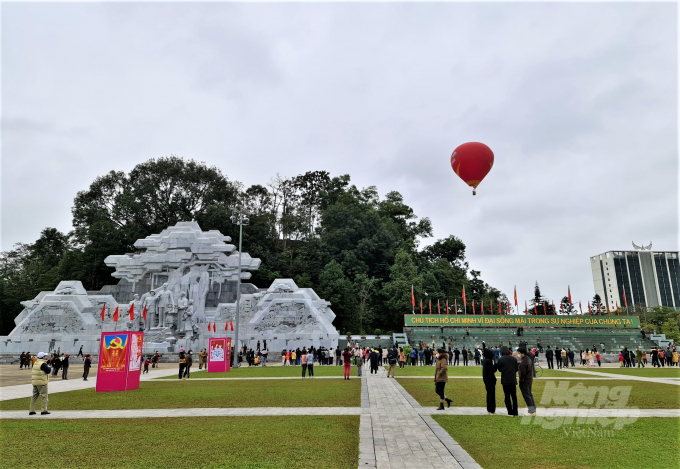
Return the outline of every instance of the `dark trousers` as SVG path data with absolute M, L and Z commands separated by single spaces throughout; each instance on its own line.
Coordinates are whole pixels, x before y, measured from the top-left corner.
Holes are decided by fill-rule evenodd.
M 554 369 L 554 365 L 553 360 L 554 359 L 550 358 L 548 359 L 547 360 L 548 364 L 548 368 L 550 369 Z
M 312 377 L 314 376 L 313 369 L 313 364 L 308 364 L 307 367 L 308 373 L 310 377 Z
M 308 364 L 304 363 L 302 365 L 302 376 L 304 379 L 307 369 L 307 365 Z
M 509 415 L 518 415 L 518 405 L 517 400 L 516 385 L 512 384 L 502 384 L 505 397 L 504 401 Z
M 179 366 L 179 372 L 178 379 L 180 379 L 182 378 L 184 374 L 184 370 L 186 366 L 186 364 L 184 363 L 180 363 Z
M 64 367 L 63 369 L 62 367 L 62 379 L 66 380 L 67 379 L 68 367 Z
M 493 384 L 485 384 L 486 392 L 486 398 L 487 412 L 495 413 L 496 409 L 495 387 L 495 383 Z
M 446 383 L 444 382 L 435 382 L 435 391 L 438 396 L 439 396 L 441 400 L 445 400 L 445 387 Z
M 416 359 L 417 358 L 413 357 L 411 359 L 411 365 L 414 366 L 416 365 Z
M 570 357 L 571 368 L 572 367 L 576 366 L 574 364 L 574 359 Z
M 525 382 L 527 381 L 519 383 L 520 390 L 527 406 L 529 413 L 534 413 L 536 410 L 534 399 L 532 393 L 532 382 Z
M 556 357 L 557 368 L 560 369 L 562 368 L 562 362 L 561 357 Z
M 459 364 L 459 358 L 457 355 L 454 359 L 454 366 L 458 366 Z
M 184 377 L 190 378 L 190 369 L 191 365 L 186 365 L 184 372 Z
M 464 366 L 468 366 L 468 361 L 467 357 L 464 357 L 463 362 L 464 360 Z
M 90 368 L 88 367 L 89 368 L 84 368 L 83 377 L 83 379 L 87 379 L 87 378 L 89 374 Z

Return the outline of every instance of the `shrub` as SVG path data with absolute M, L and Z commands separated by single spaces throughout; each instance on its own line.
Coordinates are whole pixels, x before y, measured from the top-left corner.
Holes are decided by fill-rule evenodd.
M 373 330 L 374 334 L 379 336 L 380 334 L 381 336 L 382 330 L 378 328 L 377 328 Z

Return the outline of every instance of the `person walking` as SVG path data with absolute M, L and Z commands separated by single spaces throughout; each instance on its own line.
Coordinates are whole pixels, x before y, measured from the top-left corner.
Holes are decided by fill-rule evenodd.
M 533 365 L 533 361 L 530 357 L 525 346 L 521 346 L 518 350 L 521 360 L 518 367 L 519 375 L 519 387 L 528 409 L 528 415 L 532 416 L 536 416 L 536 408 L 532 392 L 533 376 L 534 369 Z
M 399 366 L 400 368 L 404 368 L 405 364 L 405 355 L 403 350 L 404 349 L 400 347 L 399 350 Z
M 184 372 L 183 379 L 190 379 L 190 369 L 192 365 L 193 358 L 192 357 L 192 350 L 190 350 L 186 353 L 185 358 L 185 368 Z
M 360 353 L 356 353 L 354 357 L 355 364 L 357 367 L 357 376 L 360 377 L 362 376 L 363 360 L 363 355 Z
M 84 358 L 84 369 L 83 374 L 82 376 L 84 381 L 88 381 L 87 377 L 88 377 L 90 369 L 92 364 L 92 360 L 89 354 L 86 354 Z
M 351 369 L 351 353 L 349 349 L 350 348 L 345 348 L 345 349 L 342 353 L 344 369 L 344 377 L 345 381 L 350 379 Z
M 68 380 L 67 376 L 69 365 L 69 353 L 68 355 L 67 353 L 62 361 L 62 380 Z
M 313 370 L 314 364 L 314 355 L 312 350 L 310 350 L 307 354 L 305 358 L 307 363 L 307 370 L 310 378 L 314 376 Z
M 79 351 L 77 355 L 77 359 L 78 357 L 82 357 L 84 356 L 83 353 L 83 345 L 81 345 L 79 349 Z
M 336 354 L 336 366 L 340 366 L 340 357 L 344 355 L 341 352 L 340 347 L 336 347 L 335 356 Z M 346 346 L 346 350 L 349 350 L 349 345 L 347 348 Z M 350 365 L 351 367 L 351 362 Z
M 596 354 L 596 358 L 598 366 L 599 367 L 601 367 L 601 356 L 599 350 Z
M 554 369 L 553 358 L 553 351 L 551 350 L 549 344 L 545 353 L 545 354 L 548 366 L 548 369 Z
M 489 415 L 495 414 L 496 406 L 495 390 L 497 379 L 495 375 L 496 367 L 494 363 L 494 353 L 490 350 L 485 348 L 483 351 L 483 361 L 482 363 L 483 379 L 486 391 L 486 399 L 487 411 Z
M 184 348 L 180 348 L 179 357 L 179 370 L 178 379 L 183 379 L 184 371 L 184 370 L 186 366 L 186 354 L 184 350 Z
M 438 349 L 435 357 L 436 365 L 434 383 L 435 381 L 435 391 L 440 399 L 440 404 L 437 410 L 444 410 L 444 402 L 446 402 L 449 408 L 452 400 L 445 396 L 445 387 L 448 380 L 448 364 L 447 366 L 448 357 L 446 351 L 442 348 Z
M 379 356 L 377 350 L 374 349 L 370 354 L 370 370 L 371 374 L 375 373 L 376 375 L 378 372 Z
M 24 366 L 26 362 L 26 353 L 22 351 L 21 355 L 20 356 L 20 368 L 21 370 Z
M 397 360 L 397 352 L 396 350 L 391 348 L 388 353 L 387 355 L 388 369 L 388 378 L 393 377 L 391 378 L 395 378 L 395 371 Z
M 32 372 L 31 381 L 33 389 L 32 397 L 30 405 L 29 415 L 36 415 L 35 407 L 39 396 L 41 399 L 41 415 L 51 414 L 48 411 L 48 386 L 51 369 L 47 364 L 45 359 L 46 355 L 44 352 L 39 352 L 33 367 Z
M 518 362 L 511 354 L 509 349 L 506 345 L 501 348 L 501 357 L 496 366 L 497 370 L 501 373 L 501 383 L 505 397 L 505 403 L 509 416 L 518 416 L 518 409 L 516 388 L 517 384 L 516 374 L 518 369 Z
M 636 347 L 635 354 L 636 355 L 637 367 L 638 368 L 642 367 L 643 368 L 645 367 L 642 360 L 642 353 L 639 349 L 639 347 Z

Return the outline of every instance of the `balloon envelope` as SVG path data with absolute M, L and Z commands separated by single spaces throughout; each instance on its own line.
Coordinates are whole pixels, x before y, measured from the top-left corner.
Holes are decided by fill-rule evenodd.
M 489 172 L 493 165 L 494 161 L 494 155 L 491 149 L 487 145 L 477 142 L 468 142 L 457 147 L 451 155 L 451 166 L 455 173 L 467 184 L 473 188 L 473 196 L 477 187 Z

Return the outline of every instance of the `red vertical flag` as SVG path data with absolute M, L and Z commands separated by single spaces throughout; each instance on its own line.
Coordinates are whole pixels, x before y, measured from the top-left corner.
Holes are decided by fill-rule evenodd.
M 429 310 L 429 314 L 432 314 L 431 301 L 431 300 L 430 298 L 428 305 Z
M 105 320 L 106 303 L 105 305 L 105 302 L 102 308 L 101 314 L 102 322 L 106 321 Z
M 423 314 L 423 309 L 422 298 L 420 301 L 420 314 Z
M 450 314 L 448 300 L 447 298 L 446 303 L 446 314 L 448 315 Z
M 472 301 L 472 307 L 473 315 L 476 314 L 475 311 L 475 307 L 474 298 Z
M 117 306 L 114 312 L 113 317 L 113 321 L 116 322 L 118 321 L 119 315 L 119 307 Z
M 213 332 L 216 332 L 216 323 L 213 323 Z
M 611 314 L 609 306 L 608 302 L 606 306 L 607 314 Z
M 457 305 L 457 301 L 458 300 L 454 299 L 454 309 L 455 313 L 453 314 L 457 314 L 458 312 Z
M 462 294 L 462 298 L 464 303 L 464 307 L 465 307 L 467 303 L 466 302 L 465 287 L 463 286 Z
M 507 310 L 506 314 L 510 314 L 511 310 L 511 306 L 509 302 L 507 305 Z
M 208 332 L 212 331 L 211 330 L 211 324 L 209 321 L 208 326 Z
M 528 307 L 526 299 L 525 302 L 525 314 L 528 314 Z
M 234 331 L 234 327 L 233 322 L 230 322 L 230 327 L 232 332 Z
M 514 288 L 514 304 L 517 308 L 518 305 L 518 302 L 516 290 L 516 285 Z
M 145 305 L 143 309 L 142 315 L 143 317 L 143 319 L 146 323 L 147 311 L 147 306 Z
M 544 300 L 543 305 L 543 310 L 545 316 L 547 314 L 546 309 L 546 305 Z
M 579 302 L 579 309 L 581 314 L 583 314 L 582 305 L 580 300 Z
M 411 293 L 412 299 L 412 306 L 414 309 L 415 305 L 415 301 L 413 285 L 412 284 L 412 289 Z
M 481 312 L 482 316 L 484 314 L 483 299 L 481 301 Z
M 129 310 L 129 316 L 131 321 L 135 320 L 134 319 L 134 303 L 132 303 Z
M 625 307 L 629 306 L 627 304 L 627 301 L 625 293 L 625 289 L 623 291 L 623 295 L 624 305 Z
M 438 315 L 439 314 L 441 314 L 440 307 L 440 302 L 438 299 L 437 304 Z
M 498 314 L 501 315 L 502 315 L 501 304 L 500 300 L 498 303 Z
M 619 309 L 618 303 L 616 303 L 616 314 L 618 315 L 620 314 Z
M 568 298 L 570 306 L 572 305 L 572 300 L 570 290 L 570 286 L 568 286 Z
M 227 331 L 228 331 L 228 329 L 229 323 L 227 322 L 225 322 L 225 326 L 224 330 Z
M 590 302 L 588 304 L 588 312 L 591 316 L 592 314 L 592 312 Z

